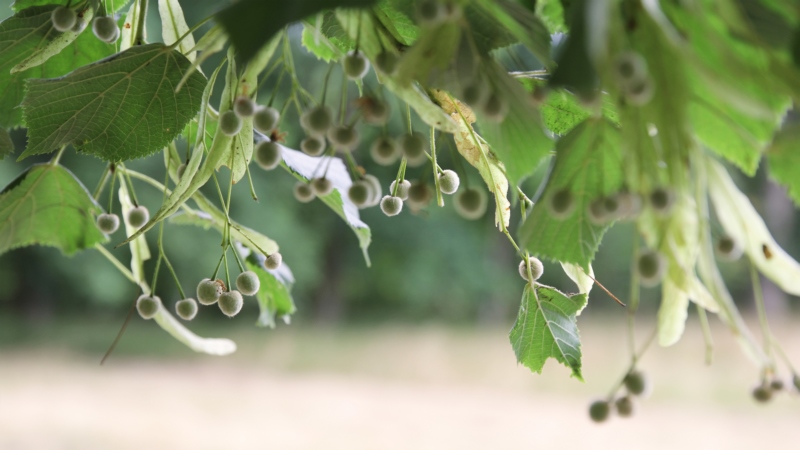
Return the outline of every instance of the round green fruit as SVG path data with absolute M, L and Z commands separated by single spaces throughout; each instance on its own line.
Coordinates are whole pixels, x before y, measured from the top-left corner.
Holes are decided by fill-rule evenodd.
M 326 142 L 324 138 L 317 136 L 312 135 L 305 138 L 301 141 L 300 147 L 302 151 L 310 156 L 319 156 L 323 154 L 326 148 Z
M 243 298 L 241 293 L 235 289 L 221 294 L 218 301 L 218 305 L 221 311 L 228 317 L 233 317 L 239 313 L 243 306 Z
M 256 109 L 253 115 L 253 125 L 256 130 L 266 135 L 270 135 L 278 125 L 280 117 L 280 114 L 278 110 L 272 107 L 262 107 Z
M 401 152 L 396 140 L 388 136 L 381 136 L 374 141 L 370 148 L 370 153 L 374 161 L 380 165 L 387 166 L 394 164 L 401 157 Z
M 192 298 L 187 298 L 176 302 L 175 306 L 176 314 L 182 319 L 188 321 L 192 320 L 196 316 L 198 312 L 198 306 L 196 301 Z
M 401 181 L 396 193 L 396 196 L 401 198 L 404 201 L 408 199 L 409 195 L 409 191 L 411 184 L 409 181 L 405 179 Z M 395 189 L 396 181 L 393 181 L 390 186 L 389 192 L 395 195 Z
M 130 226 L 136 229 L 139 229 L 149 221 L 149 212 L 147 208 L 141 205 L 129 210 L 127 214 L 127 221 Z
M 330 128 L 327 133 L 328 139 L 335 148 L 342 151 L 351 151 L 357 147 L 359 142 L 359 135 L 357 130 L 351 126 L 343 125 Z
M 250 296 L 255 295 L 258 291 L 260 287 L 260 281 L 256 273 L 252 271 L 244 271 L 237 277 L 236 282 L 237 289 L 244 295 Z
M 563 188 L 556 191 L 550 195 L 547 205 L 550 212 L 554 217 L 560 220 L 568 218 L 572 213 L 574 211 L 576 202 L 572 193 L 568 188 Z
M 393 75 L 398 67 L 399 57 L 395 54 L 388 51 L 384 50 L 376 57 L 374 62 L 377 69 L 381 72 L 387 75 Z
M 627 418 L 632 416 L 634 412 L 634 404 L 632 399 L 628 396 L 624 396 L 619 398 L 615 402 L 615 407 L 617 412 L 619 416 Z
M 221 284 L 216 281 L 205 277 L 198 285 L 196 289 L 197 300 L 203 305 L 210 305 L 215 303 L 218 301 L 219 297 L 223 291 Z
M 115 232 L 119 227 L 120 223 L 119 217 L 115 214 L 105 214 L 100 214 L 97 218 L 97 226 L 103 233 L 107 234 L 111 234 Z
M 331 181 L 324 177 L 319 178 L 311 180 L 311 187 L 314 192 L 317 196 L 324 196 L 330 194 L 333 190 L 333 185 Z
M 153 318 L 157 313 L 161 305 L 161 301 L 159 297 L 155 296 L 141 295 L 136 302 L 136 308 L 140 316 L 144 319 L 148 320 Z
M 98 16 L 93 19 L 92 24 L 92 30 L 95 36 L 100 40 L 107 43 L 113 43 L 119 38 L 120 30 L 114 18 L 109 16 Z
M 460 180 L 456 172 L 449 170 L 444 170 L 439 176 L 439 186 L 442 193 L 449 195 L 455 193 L 458 189 L 460 182 Z
M 278 252 L 274 252 L 266 257 L 264 264 L 267 269 L 272 270 L 276 270 L 281 266 L 282 262 L 282 255 Z
M 366 182 L 360 180 L 355 182 L 349 187 L 348 192 L 348 197 L 351 202 L 360 208 L 366 205 L 370 199 L 370 188 Z
M 60 32 L 65 32 L 71 30 L 75 25 L 77 21 L 77 15 L 74 10 L 64 7 L 56 7 L 51 14 L 51 20 L 53 28 Z
M 773 395 L 773 391 L 771 390 L 769 385 L 761 384 L 752 389 L 751 394 L 754 400 L 759 403 L 766 403 L 772 400 Z
M 645 391 L 647 387 L 647 383 L 646 378 L 642 372 L 638 371 L 632 371 L 626 375 L 623 381 L 624 385 L 629 393 L 637 396 L 642 395 Z
M 663 277 L 665 270 L 665 263 L 661 254 L 652 250 L 644 250 L 639 256 L 637 263 L 637 269 L 641 282 L 645 286 L 652 287 L 658 285 Z
M 305 182 L 300 181 L 295 184 L 293 192 L 296 199 L 302 203 L 307 203 L 312 201 L 316 196 L 313 189 L 309 184 Z
M 382 212 L 389 217 L 398 215 L 402 211 L 403 203 L 401 198 L 387 195 L 381 200 L 380 205 Z
M 262 141 L 256 146 L 255 153 L 255 161 L 263 170 L 273 170 L 279 165 L 282 160 L 282 151 L 281 147 L 278 143 L 271 141 Z
M 400 143 L 403 154 L 406 157 L 408 165 L 413 167 L 417 167 L 423 164 L 427 161 L 427 144 L 424 138 L 418 134 L 406 134 L 401 139 Z
M 488 207 L 488 197 L 485 191 L 477 188 L 467 188 L 460 191 L 456 194 L 454 206 L 457 213 L 462 217 L 469 220 L 476 220 L 483 217 Z
M 537 280 L 542 276 L 543 272 L 543 265 L 541 261 L 537 258 L 533 257 L 529 257 L 528 262 L 530 266 L 531 275 L 532 279 L 528 279 L 528 269 L 525 260 L 520 261 L 518 268 L 519 273 L 522 278 L 527 281 L 533 281 Z
M 589 409 L 589 415 L 592 421 L 598 423 L 604 422 L 609 418 L 610 412 L 610 406 L 608 402 L 603 400 L 598 400 L 591 403 Z
M 352 50 L 344 56 L 342 63 L 344 71 L 347 77 L 352 80 L 361 80 L 367 73 L 370 66 L 369 62 L 365 56 L 359 51 Z
M 242 120 L 234 112 L 229 110 L 224 112 L 220 114 L 219 119 L 218 125 L 221 132 L 227 136 L 233 136 L 237 135 L 240 131 L 242 127 Z
M 323 135 L 331 128 L 333 121 L 333 114 L 330 108 L 321 104 L 304 112 L 301 122 L 304 124 L 309 134 Z

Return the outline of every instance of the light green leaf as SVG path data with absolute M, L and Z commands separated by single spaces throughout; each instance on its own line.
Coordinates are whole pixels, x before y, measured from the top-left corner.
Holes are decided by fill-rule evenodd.
M 534 205 L 532 212 L 519 231 L 522 246 L 535 254 L 565 263 L 577 264 L 587 270 L 609 225 L 596 225 L 588 218 L 588 207 L 592 200 L 617 192 L 623 184 L 622 163 L 620 152 L 620 133 L 608 120 L 601 118 L 591 118 L 574 128 L 557 142 L 555 163 L 540 201 Z M 575 209 L 569 217 L 559 220 L 550 213 L 546 204 L 553 193 L 566 188 L 572 193 Z
M 190 64 L 183 55 L 160 44 L 151 44 L 132 48 L 113 57 L 79 69 L 62 78 L 28 81 L 28 89 L 23 104 L 25 119 L 29 129 L 28 146 L 20 158 L 49 152 L 64 145 L 73 144 L 79 151 L 92 154 L 108 161 L 124 161 L 149 155 L 163 148 L 180 133 L 200 108 L 202 92 L 206 81 L 202 75 L 194 73 L 179 94 L 173 90 Z
M 395 7 L 391 1 L 382 1 L 373 8 L 373 12 L 380 23 L 399 44 L 406 46 L 411 46 L 418 38 L 419 28 L 409 16 Z
M 9 133 L 6 129 L 0 127 L 0 160 L 3 160 L 5 157 L 14 153 L 14 145 Z
M 594 274 L 592 266 L 590 264 L 588 273 L 581 267 L 575 264 L 561 263 L 562 268 L 567 276 L 574 282 L 578 288 L 578 292 L 582 294 L 586 294 L 588 301 L 588 296 L 594 284 Z M 581 311 L 578 311 L 579 316 Z
M 329 39 L 315 28 L 305 22 L 302 34 L 301 41 L 304 47 L 320 59 L 326 62 L 337 61 L 341 58 L 343 54 L 338 47 L 332 44 Z
M 33 67 L 39 66 L 71 44 L 76 40 L 83 30 L 80 32 L 69 31 L 61 32 L 56 31 L 51 24 L 42 37 L 42 45 L 38 46 L 29 56 L 15 66 L 11 68 L 11 74 L 23 72 Z M 93 15 L 93 10 L 88 7 L 81 12 L 85 21 L 90 24 Z
M 662 281 L 662 298 L 660 307 L 658 313 L 658 341 L 661 346 L 670 346 L 677 342 L 683 334 L 688 313 L 689 299 L 685 291 L 681 289 L 673 283 L 671 279 L 668 278 Z
M 346 52 L 355 47 L 355 43 L 342 28 L 334 13 L 332 12 L 325 12 L 318 15 L 314 18 L 305 22 L 302 37 L 302 42 L 305 47 L 319 58 L 327 62 L 338 61 Z
M 777 133 L 766 151 L 767 158 L 769 165 L 769 172 L 771 177 L 788 188 L 788 193 L 796 205 L 800 205 L 800 150 L 800 125 L 795 124 L 786 127 Z
M 335 189 L 329 194 L 318 198 L 329 207 L 338 215 L 347 222 L 357 237 L 368 267 L 370 263 L 368 250 L 371 240 L 371 232 L 367 224 L 360 219 L 358 208 L 348 199 L 347 192 L 352 182 L 342 159 L 331 157 L 312 157 L 301 152 L 283 147 L 281 152 L 286 169 L 300 180 L 308 181 L 319 175 L 318 168 L 327 166 L 326 177 L 330 181 Z
M 144 263 L 151 258 L 151 255 L 148 244 L 144 235 L 141 235 L 130 241 L 129 245 L 131 253 L 131 272 L 135 281 L 139 284 L 145 294 L 151 294 L 150 289 L 145 277 L 144 267 Z M 129 213 L 134 207 L 123 172 L 118 175 L 119 186 L 118 197 L 124 222 L 126 236 L 131 236 L 136 232 L 137 228 L 130 225 L 127 219 Z
M 196 53 L 192 50 L 195 45 L 194 37 L 190 34 L 187 35 L 189 28 L 186 22 L 180 3 L 176 0 L 159 0 L 158 5 L 162 26 L 162 38 L 165 45 L 171 45 L 184 35 L 186 36 L 178 46 L 179 51 L 186 56 L 189 61 L 195 61 Z
M 246 261 L 247 268 L 255 272 L 260 280 L 260 289 L 256 295 L 260 309 L 257 325 L 271 328 L 275 327 L 275 317 L 281 317 L 288 324 L 290 317 L 296 310 L 290 291 L 294 280 L 292 272 L 284 262 L 277 270 L 268 270 L 263 266 L 264 258 L 259 255 L 251 254 Z
M 40 65 L 12 75 L 11 69 L 33 54 L 38 52 L 56 38 L 57 33 L 52 29 L 51 16 L 54 6 L 27 8 L 0 23 L 0 127 L 13 128 L 23 124 L 22 109 L 18 107 L 23 98 L 25 85 L 23 80 L 30 78 L 47 78 L 61 76 L 77 68 L 101 59 L 114 53 L 115 49 L 113 45 L 107 44 L 95 38 L 91 32 L 82 33 L 76 40 L 59 53 Z
M 136 39 L 138 34 L 138 28 L 140 23 L 141 3 L 140 1 L 134 1 L 125 15 L 124 23 L 121 29 L 120 36 L 118 41 L 120 46 L 119 51 L 123 52 L 137 45 Z
M 551 33 L 566 33 L 568 30 L 566 26 L 564 15 L 564 11 L 561 0 L 538 0 L 535 4 L 536 13 Z
M 764 222 L 747 197 L 736 186 L 723 166 L 710 158 L 707 165 L 709 194 L 720 223 L 728 235 L 741 245 L 752 263 L 766 276 L 787 293 L 800 296 L 800 264 L 781 248 L 769 232 Z
M 69 256 L 79 250 L 86 249 L 106 240 L 105 236 L 95 225 L 95 214 L 102 210 L 79 180 L 69 171 L 62 166 L 45 164 L 32 166 L 5 187 L 0 193 L 0 255 L 14 248 L 32 245 L 43 245 L 56 247 Z
M 509 335 L 510 340 L 518 361 L 536 373 L 541 373 L 547 359 L 552 358 L 571 369 L 572 376 L 582 381 L 580 339 L 577 323 L 576 314 L 585 307 L 587 300 L 585 293 L 568 296 L 551 287 L 537 284 L 533 289 L 526 283 L 517 319 Z

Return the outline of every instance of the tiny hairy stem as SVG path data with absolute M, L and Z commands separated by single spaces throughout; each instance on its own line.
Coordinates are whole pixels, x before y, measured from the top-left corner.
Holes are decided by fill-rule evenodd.
M 705 361 L 706 365 L 711 365 L 713 359 L 714 343 L 707 315 L 705 309 L 698 305 L 695 305 L 697 310 L 700 323 L 703 334 L 705 346 Z
M 104 170 L 93 193 L 92 197 L 97 201 L 104 188 L 107 183 L 110 170 L 111 164 L 108 164 Z M 113 188 L 112 188 L 110 192 L 113 192 Z
M 437 199 L 437 203 L 439 207 L 443 207 L 444 203 L 442 194 L 440 186 L 439 174 L 438 170 L 439 170 L 436 157 L 435 130 L 432 126 L 430 129 L 430 137 L 431 159 L 433 167 L 434 177 L 434 181 Z
M 772 350 L 772 334 L 770 330 L 765 307 L 759 274 L 756 269 L 754 264 L 752 262 L 749 264 L 750 268 L 751 283 L 753 287 L 754 299 L 757 312 L 762 333 L 764 351 L 770 361 L 769 365 L 770 365 L 769 369 L 774 370 L 774 364 Z
M 60 160 L 62 156 L 66 149 L 66 145 L 62 146 L 50 161 L 51 162 L 47 163 L 53 166 L 59 165 Z

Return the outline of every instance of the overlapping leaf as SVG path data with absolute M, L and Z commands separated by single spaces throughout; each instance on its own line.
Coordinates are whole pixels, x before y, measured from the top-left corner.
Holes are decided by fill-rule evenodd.
M 800 205 L 800 151 L 800 125 L 795 124 L 785 128 L 775 135 L 773 141 L 767 149 L 766 154 L 769 165 L 769 170 L 770 176 L 788 188 L 788 193 L 796 205 Z
M 159 44 L 151 44 L 132 48 L 113 57 L 79 69 L 62 78 L 28 81 L 28 89 L 23 104 L 26 122 L 29 129 L 28 145 L 22 157 L 50 152 L 63 145 L 72 144 L 80 151 L 111 161 L 124 161 L 149 155 L 161 149 L 179 134 L 199 110 L 206 79 L 197 72 L 193 73 L 181 91 L 176 94 L 175 87 L 191 64 L 181 53 Z
M 532 287 L 526 284 L 517 319 L 509 335 L 510 340 L 518 361 L 533 371 L 540 374 L 547 359 L 552 358 L 571 369 L 573 377 L 582 380 L 580 339 L 577 323 L 576 314 L 586 306 L 586 294 L 567 295 L 549 286 L 539 285 Z
M 12 141 L 8 131 L 0 126 L 0 160 L 4 160 L 5 156 L 13 154 L 14 150 L 14 145 Z
M 288 266 L 284 263 L 278 269 L 272 270 L 266 269 L 263 264 L 264 258 L 259 255 L 251 254 L 246 261 L 247 268 L 257 273 L 260 283 L 260 289 L 256 295 L 260 309 L 257 325 L 267 327 L 274 328 L 276 324 L 275 317 L 281 317 L 287 324 L 290 317 L 296 310 L 290 291 L 294 280 L 292 273 Z
M 96 227 L 94 215 L 102 210 L 82 184 L 67 169 L 57 165 L 34 165 L 14 180 L 0 192 L 0 255 L 17 247 L 33 245 L 43 245 L 56 247 L 68 255 L 93 246 L 106 240 L 105 235 Z
M 576 127 L 557 142 L 555 163 L 540 201 L 534 205 L 531 215 L 522 226 L 519 233 L 522 245 L 534 254 L 562 262 L 576 264 L 588 271 L 590 263 L 608 226 L 595 224 L 588 218 L 588 206 L 591 201 L 618 191 L 623 181 L 619 131 L 607 119 L 591 118 Z M 547 204 L 550 195 L 561 189 L 568 189 L 573 195 L 574 209 L 571 215 L 564 219 L 559 219 L 550 214 Z

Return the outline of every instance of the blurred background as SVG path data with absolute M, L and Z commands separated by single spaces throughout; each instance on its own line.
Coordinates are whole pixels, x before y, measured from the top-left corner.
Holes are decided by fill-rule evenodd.
M 588 421 L 587 402 L 610 391 L 628 366 L 625 311 L 597 288 L 579 321 L 582 336 L 586 384 L 569 378 L 568 371 L 551 359 L 540 376 L 517 364 L 507 336 L 517 314 L 523 283 L 516 271 L 518 260 L 506 238 L 494 228 L 492 211 L 476 222 L 461 219 L 450 205 L 387 219 L 377 207 L 361 211 L 372 230 L 371 268 L 367 268 L 355 237 L 347 225 L 319 201 L 301 205 L 292 196 L 293 177 L 282 171 L 264 172 L 252 166 L 258 202 L 252 200 L 244 180 L 235 187 L 232 211 L 234 219 L 276 240 L 296 279 L 293 294 L 298 309 L 290 324 L 271 329 L 255 327 L 258 309 L 253 301 L 232 321 L 213 308 L 203 308 L 190 327 L 200 335 L 232 337 L 240 347 L 234 356 L 219 358 L 194 354 L 154 325 L 135 316 L 111 359 L 102 368 L 98 362 L 114 338 L 139 291 L 99 254 L 90 250 L 67 258 L 53 248 L 32 247 L 15 250 L 0 257 L 0 448 L 449 448 L 501 448 L 518 445 L 636 448 L 752 448 L 774 439 L 779 446 L 800 417 L 798 395 L 781 395 L 766 408 L 752 402 L 748 392 L 759 376 L 716 317 L 711 318 L 716 344 L 714 365 L 704 366 L 704 342 L 693 314 L 685 338 L 673 348 L 652 348 L 640 365 L 655 383 L 649 398 L 638 404 L 637 417 L 596 426 Z M 213 270 L 219 255 L 219 234 L 192 227 L 167 226 L 164 244 L 187 293 Z M 753 179 L 737 178 L 778 240 L 793 257 L 800 258 L 800 234 L 794 225 L 798 214 L 783 192 L 760 171 Z M 632 224 L 618 224 L 607 233 L 594 264 L 596 278 L 624 301 L 628 293 Z M 800 360 L 800 329 L 794 325 L 797 303 L 763 280 L 768 309 L 775 332 L 792 358 Z M 298 45 L 300 28 L 292 28 L 295 61 L 302 84 L 315 96 L 320 96 L 327 66 Z M 721 264 L 729 288 L 747 316 L 754 316 L 747 264 L 742 261 Z M 105 167 L 100 160 L 69 150 L 61 160 L 92 191 Z M 397 170 L 374 165 L 366 150 L 379 129 L 362 127 L 362 146 L 355 154 L 357 162 L 388 185 Z M 641 342 L 651 332 L 659 297 L 658 289 L 644 289 L 637 330 Z M 188 23 L 194 24 L 228 2 L 199 0 L 182 2 Z M 0 162 L 0 187 L 8 183 L 32 163 L 48 159 L 33 157 L 17 164 L 12 157 Z M 576 290 L 557 264 L 546 264 L 542 282 L 569 291 Z M 127 165 L 163 180 L 163 157 L 156 155 Z M 288 147 L 297 148 L 303 136 L 293 110 L 282 124 Z M 158 293 L 169 307 L 179 297 L 172 278 L 163 270 Z M 139 200 L 155 212 L 163 195 L 143 184 L 136 186 Z M 498 54 L 513 69 L 536 69 L 527 54 L 514 48 L 515 58 Z M 395 102 L 390 130 L 399 135 L 404 128 L 400 104 Z M 341 70 L 335 69 L 329 85 L 329 98 L 340 98 Z M 522 186 L 532 198 L 544 173 L 544 166 Z M 157 7 L 150 8 L 150 40 L 159 41 Z M 25 146 L 25 130 L 12 131 L 18 155 Z M 267 81 L 258 98 L 268 99 L 278 81 Z M 450 152 L 444 144 L 442 167 L 455 168 Z M 282 105 L 289 89 L 286 83 L 277 89 L 276 104 Z M 9 0 L 0 0 L 0 19 L 10 15 Z M 431 177 L 424 170 L 412 169 L 406 178 Z M 209 74 L 221 59 L 213 57 L 203 66 Z M 477 172 L 468 168 L 470 183 L 481 183 Z M 125 248 L 113 251 L 124 262 L 129 257 Z M 381 90 L 370 74 L 366 89 Z

